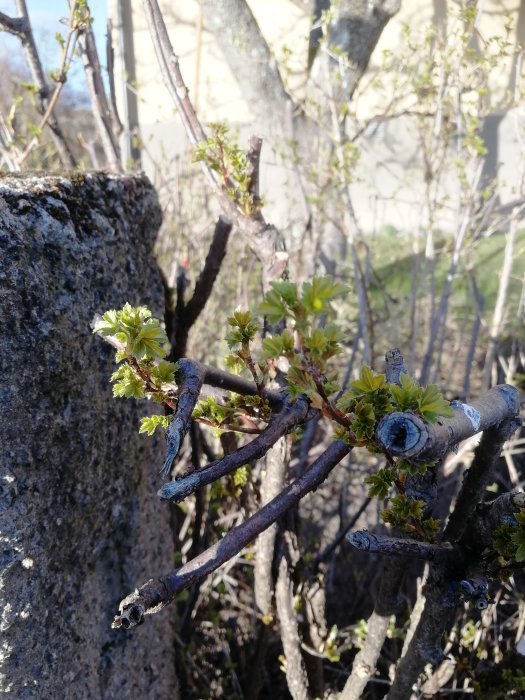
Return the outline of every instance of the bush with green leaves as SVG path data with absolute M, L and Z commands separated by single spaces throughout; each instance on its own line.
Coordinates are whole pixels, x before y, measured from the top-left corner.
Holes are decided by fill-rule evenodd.
M 440 417 L 453 416 L 453 411 L 435 385 L 422 387 L 406 374 L 401 374 L 399 385 L 387 382 L 385 374 L 375 372 L 368 366 L 363 366 L 359 378 L 351 382 L 348 388 L 343 387 L 331 362 L 343 349 L 341 327 L 335 322 L 333 304 L 348 292 L 345 286 L 326 277 L 317 277 L 301 286 L 285 280 L 273 282 L 270 289 L 254 312 L 237 309 L 227 320 L 230 328 L 226 338 L 230 351 L 225 363 L 232 372 L 245 374 L 255 381 L 256 395 L 246 396 L 231 392 L 221 400 L 211 396 L 199 401 L 193 412 L 193 419 L 217 429 L 249 433 L 261 433 L 261 424 L 270 421 L 272 413 L 265 392 L 270 382 L 278 377 L 292 403 L 302 395 L 334 425 L 334 437 L 375 453 L 382 452 L 375 439 L 375 431 L 380 420 L 390 411 L 411 411 L 432 424 Z M 115 396 L 127 398 L 147 398 L 175 409 L 177 397 L 176 378 L 177 365 L 163 359 L 167 351 L 167 338 L 164 330 L 145 307 L 132 307 L 127 303 L 121 311 L 109 310 L 95 326 L 95 332 L 112 339 L 117 348 L 116 361 L 121 364 L 111 379 Z M 441 523 L 425 516 L 425 502 L 407 496 L 404 492 L 406 477 L 424 473 L 429 465 L 416 466 L 385 453 L 387 465 L 366 478 L 370 496 L 385 500 L 394 488 L 396 492 L 382 518 L 395 527 L 403 527 L 412 537 L 433 541 Z M 169 427 L 169 416 L 158 415 L 143 418 L 140 431 L 151 435 L 158 426 Z M 279 331 L 264 338 L 258 316 Z

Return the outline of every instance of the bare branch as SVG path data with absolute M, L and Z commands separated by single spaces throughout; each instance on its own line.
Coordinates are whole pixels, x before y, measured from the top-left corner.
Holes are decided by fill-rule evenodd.
M 172 319 L 173 331 L 171 339 L 174 353 L 178 357 L 185 354 L 189 331 L 204 308 L 209 298 L 226 252 L 227 245 L 232 228 L 232 224 L 225 216 L 220 216 L 217 221 L 212 241 L 202 270 L 197 280 L 192 298 L 180 309 L 175 310 L 175 318 Z
M 4 13 L 0 13 L 0 25 L 20 38 L 32 79 L 39 90 L 39 99 L 36 105 L 38 111 L 42 116 L 46 115 L 46 119 L 42 122 L 42 127 L 47 124 L 51 132 L 52 139 L 63 166 L 68 169 L 76 168 L 76 162 L 62 131 L 57 118 L 54 113 L 54 104 L 50 106 L 49 87 L 47 83 L 35 42 L 25 0 L 16 0 L 16 6 L 20 17 L 16 18 L 7 17 Z
M 205 25 L 214 35 L 228 64 L 237 80 L 245 99 L 255 117 L 256 130 L 262 132 L 265 138 L 275 138 L 277 129 L 284 137 L 285 117 L 288 104 L 294 107 L 292 99 L 286 90 L 276 62 L 250 8 L 245 0 L 198 0 L 204 16 Z
M 420 541 L 408 539 L 378 535 L 363 530 L 350 533 L 348 536 L 348 540 L 355 548 L 369 552 L 393 556 L 411 557 L 428 561 L 448 561 L 457 558 L 458 552 L 449 544 L 438 545 Z
M 354 659 L 351 674 L 347 680 L 339 700 L 360 700 L 364 690 L 369 680 L 375 672 L 376 666 L 387 632 L 391 616 L 398 610 L 400 602 L 399 590 L 406 568 L 406 559 L 402 558 L 387 559 L 381 577 L 381 581 L 373 612 L 367 621 L 367 635 L 362 648 Z
M 192 414 L 199 397 L 204 377 L 204 371 L 202 367 L 187 359 L 181 359 L 178 363 L 178 368 L 175 376 L 178 383 L 178 394 L 177 407 L 171 420 L 167 432 L 167 456 L 161 472 L 161 476 L 167 476 L 170 472 L 173 462 L 179 451 L 185 436 L 191 424 Z
M 266 223 L 260 211 L 249 219 L 232 201 L 214 172 L 205 161 L 201 161 L 205 176 L 218 196 L 223 210 L 242 231 L 247 238 L 251 249 L 262 263 L 263 269 L 263 291 L 267 291 L 271 281 L 279 278 L 286 274 L 288 266 L 288 256 L 285 250 L 284 238 L 275 226 Z M 157 0 L 144 0 L 144 6 L 150 32 L 164 81 L 176 105 L 191 144 L 195 146 L 206 139 L 206 135 L 191 103 L 188 91 L 181 74 L 178 59 L 173 50 Z
M 307 472 L 283 490 L 278 496 L 243 523 L 229 531 L 221 540 L 184 566 L 158 579 L 149 581 L 122 601 L 120 605 L 120 614 L 115 619 L 112 627 L 122 627 L 126 629 L 141 624 L 145 615 L 157 612 L 171 602 L 176 594 L 209 574 L 233 557 L 287 511 L 298 503 L 305 495 L 319 486 L 333 469 L 350 451 L 351 447 L 338 439 L 314 462 Z
M 286 661 L 286 678 L 288 688 L 293 700 L 303 700 L 310 696 L 308 683 L 308 679 L 304 662 L 301 652 L 301 641 L 298 628 L 297 616 L 293 607 L 293 588 L 290 571 L 290 567 L 285 552 L 280 557 L 276 587 L 276 603 L 284 654 Z M 282 542 L 283 550 L 286 544 Z
M 475 451 L 473 460 L 469 469 L 465 472 L 454 510 L 450 517 L 444 532 L 444 538 L 450 541 L 458 541 L 463 535 L 476 511 L 477 504 L 483 502 L 486 488 L 493 478 L 496 463 L 504 443 L 521 424 L 519 417 L 519 401 L 516 396 L 518 408 L 501 422 L 484 431 L 480 442 Z M 475 539 L 479 538 L 480 532 Z
M 4 27 L 4 30 L 22 39 L 26 33 L 30 28 L 27 21 L 27 16 L 15 17 L 11 17 L 0 11 L 0 27 Z
M 120 159 L 120 151 L 116 134 L 113 130 L 113 122 L 112 113 L 108 102 L 102 77 L 101 69 L 93 31 L 90 24 L 86 23 L 79 31 L 79 45 L 84 67 L 88 89 L 90 94 L 95 121 L 100 140 L 109 166 L 113 172 L 122 173 L 123 169 Z M 71 8 L 75 6 L 75 0 L 69 0 Z
M 265 430 L 251 442 L 215 463 L 197 472 L 181 476 L 163 486 L 158 493 L 159 497 L 163 500 L 179 502 L 198 489 L 210 483 L 244 465 L 264 456 L 272 445 L 276 443 L 278 439 L 294 428 L 305 419 L 308 411 L 308 401 L 301 397 L 294 402 L 286 401 L 282 412 L 273 416 Z
M 254 593 L 255 603 L 265 622 L 272 616 L 272 611 L 274 588 L 274 557 L 277 534 L 277 524 L 275 523 L 259 535 L 257 541 L 256 556 L 254 566 Z M 261 480 L 260 493 L 260 502 L 263 507 L 281 492 L 285 484 L 286 473 L 289 460 L 289 451 L 284 440 L 278 440 L 266 453 L 263 466 L 264 472 Z

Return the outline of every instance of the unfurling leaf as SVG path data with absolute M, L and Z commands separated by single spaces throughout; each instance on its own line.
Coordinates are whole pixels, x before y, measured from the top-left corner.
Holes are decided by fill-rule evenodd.
M 160 426 L 167 430 L 169 422 L 169 416 L 161 415 L 154 415 L 141 418 L 141 426 L 138 433 L 146 433 L 150 436 L 152 436 L 157 428 Z

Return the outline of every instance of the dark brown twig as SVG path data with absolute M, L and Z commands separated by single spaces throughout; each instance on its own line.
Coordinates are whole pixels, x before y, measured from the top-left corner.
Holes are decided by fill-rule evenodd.
M 349 533 L 348 540 L 355 548 L 369 552 L 383 555 L 409 557 L 435 562 L 448 561 L 458 557 L 458 553 L 450 544 L 433 544 L 416 540 L 401 538 L 378 535 L 363 530 Z
M 113 626 L 128 628 L 141 624 L 145 615 L 157 612 L 171 602 L 176 594 L 214 571 L 233 557 L 287 511 L 294 506 L 308 493 L 316 489 L 324 480 L 335 466 L 347 455 L 352 448 L 341 441 L 337 440 L 314 462 L 307 472 L 283 490 L 278 496 L 243 523 L 229 531 L 221 540 L 184 566 L 158 579 L 149 581 L 122 601 L 120 605 L 120 614 L 115 619 Z
M 192 414 L 199 397 L 204 377 L 204 371 L 201 366 L 187 359 L 181 359 L 178 363 L 175 377 L 178 384 L 178 397 L 176 409 L 167 430 L 167 456 L 161 472 L 161 476 L 167 476 L 170 472 L 173 462 L 179 451 L 185 436 L 191 424 Z
M 265 430 L 251 442 L 215 463 L 206 467 L 202 470 L 181 476 L 163 486 L 158 493 L 159 497 L 163 500 L 179 502 L 199 488 L 216 480 L 240 467 L 264 456 L 270 448 L 281 437 L 290 431 L 306 418 L 308 410 L 308 404 L 305 398 L 300 398 L 294 403 L 286 402 L 282 412 L 273 416 Z
M 171 321 L 173 330 L 171 339 L 173 360 L 185 355 L 189 331 L 196 321 L 206 304 L 209 298 L 226 253 L 227 245 L 232 228 L 232 224 L 225 216 L 219 216 L 216 224 L 214 233 L 203 268 L 196 282 L 193 295 L 188 302 L 175 310 L 175 317 Z

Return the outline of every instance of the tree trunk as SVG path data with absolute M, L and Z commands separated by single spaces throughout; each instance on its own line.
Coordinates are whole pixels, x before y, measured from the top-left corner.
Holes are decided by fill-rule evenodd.
M 149 305 L 155 315 L 163 315 L 163 290 L 151 250 L 162 217 L 156 196 L 147 178 L 76 174 L 69 177 L 0 177 L 0 287 L 1 291 L 0 366 L 2 405 L 0 470 L 2 481 L 0 496 L 2 563 L 0 570 L 0 690 L 17 698 L 104 698 L 177 697 L 170 612 L 131 636 L 109 629 L 122 591 L 132 588 L 153 571 L 164 571 L 172 559 L 167 506 L 158 503 L 156 465 L 163 462 L 162 442 L 138 435 L 139 416 L 148 413 L 148 404 L 113 399 L 108 380 L 114 366 L 112 349 L 90 332 L 93 315 L 126 303 Z

